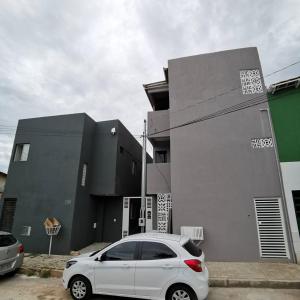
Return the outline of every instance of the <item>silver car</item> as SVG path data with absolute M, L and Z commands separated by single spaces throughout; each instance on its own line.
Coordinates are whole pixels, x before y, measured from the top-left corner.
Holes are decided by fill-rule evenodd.
M 15 238 L 11 233 L 0 231 L 0 275 L 3 275 L 9 273 L 13 273 L 18 270 L 21 266 L 23 262 L 24 254 L 24 248 L 22 244 L 18 241 Z

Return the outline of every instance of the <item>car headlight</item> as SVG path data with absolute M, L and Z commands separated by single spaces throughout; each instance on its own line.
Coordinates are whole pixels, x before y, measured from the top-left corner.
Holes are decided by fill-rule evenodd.
M 72 261 L 68 261 L 66 264 L 66 267 L 67 269 L 73 265 L 77 263 L 78 262 L 74 260 L 70 260 Z

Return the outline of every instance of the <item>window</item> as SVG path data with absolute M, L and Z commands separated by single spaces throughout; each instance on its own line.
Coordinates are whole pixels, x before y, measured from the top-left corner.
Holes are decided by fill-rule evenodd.
M 14 159 L 15 162 L 20 161 L 26 161 L 28 160 L 28 156 L 30 147 L 30 144 L 16 144 Z
M 141 256 L 141 260 L 152 260 L 167 259 L 177 257 L 177 256 L 170 248 L 163 244 L 155 242 L 143 242 L 142 247 Z
M 18 241 L 11 235 L 7 235 L 8 234 L 4 235 L 0 235 L 0 247 L 4 247 L 13 245 Z
M 192 240 L 189 240 L 188 242 L 183 245 L 183 247 L 187 252 L 193 256 L 198 257 L 200 257 L 202 253 L 202 250 L 198 247 L 196 246 Z
M 83 167 L 82 173 L 82 177 L 81 186 L 85 186 L 86 184 L 87 169 L 87 164 L 84 164 Z
M 159 150 L 161 151 L 156 151 L 155 154 L 156 154 L 155 161 L 157 163 L 167 163 L 167 151 L 165 150 Z
M 132 161 L 132 175 L 136 175 L 137 163 L 134 161 Z
M 31 226 L 23 226 L 21 230 L 21 231 L 20 235 L 25 236 L 30 236 L 31 234 Z
M 136 245 L 138 243 L 134 242 L 127 242 L 118 245 L 109 250 L 103 254 L 102 260 L 107 261 L 128 261 L 133 260 L 135 259 Z
M 121 145 L 120 147 L 120 153 L 123 154 L 124 153 L 124 149 Z

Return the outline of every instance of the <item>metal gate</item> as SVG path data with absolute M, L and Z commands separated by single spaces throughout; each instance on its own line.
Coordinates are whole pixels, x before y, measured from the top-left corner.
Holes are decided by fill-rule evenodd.
M 131 201 L 134 200 L 139 199 L 141 202 L 141 197 L 124 197 L 123 200 L 123 210 L 122 231 L 122 236 L 123 238 L 129 235 L 130 230 L 129 225 L 130 227 L 130 219 L 131 211 L 130 213 L 131 205 Z M 153 198 L 151 197 L 146 197 L 146 205 L 145 216 L 146 220 L 145 222 L 146 232 L 152 231 L 153 229 L 153 205 L 154 207 Z
M 4 199 L 4 203 L 3 205 L 1 218 L 0 223 L 0 230 L 3 231 L 11 232 L 13 227 L 15 211 L 16 207 L 16 203 L 17 199 Z
M 268 199 L 262 198 L 258 199 L 254 199 L 255 210 L 256 214 L 257 225 L 258 235 L 260 250 L 260 256 L 263 258 L 291 258 L 289 253 L 283 214 L 281 200 L 280 198 L 270 198 Z

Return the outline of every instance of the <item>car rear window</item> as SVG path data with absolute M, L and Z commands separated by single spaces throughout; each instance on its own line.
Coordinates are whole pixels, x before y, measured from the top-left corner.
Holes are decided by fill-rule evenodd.
M 0 235 L 0 247 L 3 247 L 10 246 L 16 243 L 18 241 L 11 235 Z
M 202 250 L 196 245 L 195 244 L 192 240 L 189 240 L 188 242 L 183 245 L 183 247 L 187 252 L 193 256 L 198 257 L 200 257 L 202 253 Z

